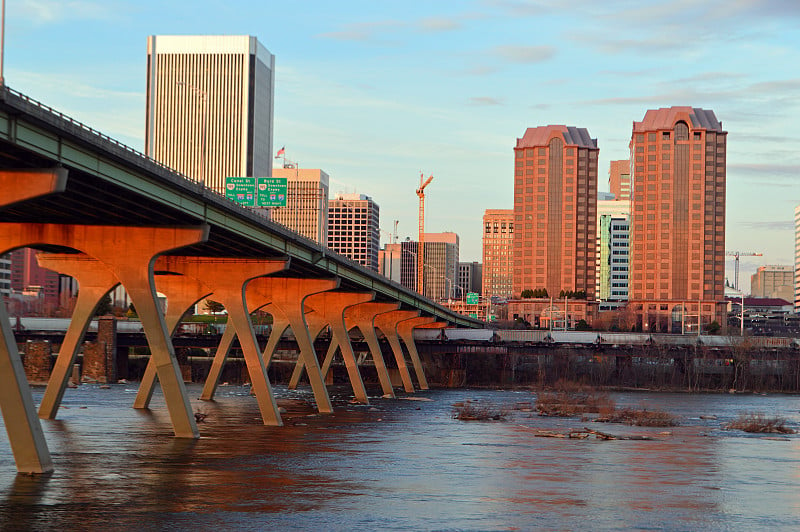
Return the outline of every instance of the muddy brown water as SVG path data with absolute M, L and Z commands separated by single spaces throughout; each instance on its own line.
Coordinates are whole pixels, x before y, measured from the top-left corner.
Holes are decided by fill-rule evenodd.
M 653 441 L 535 438 L 538 430 L 566 431 L 588 425 L 579 419 L 545 418 L 516 409 L 505 422 L 464 422 L 451 418 L 452 404 L 469 399 L 506 407 L 536 400 L 530 391 L 482 390 L 434 390 L 392 400 L 372 396 L 370 406 L 352 405 L 346 388 L 333 389 L 334 414 L 315 415 L 310 391 L 275 387 L 278 402 L 286 409 L 284 428 L 263 427 L 254 398 L 245 387 L 222 387 L 215 402 L 192 401 L 194 408 L 207 414 L 197 442 L 173 439 L 166 409 L 157 391 L 150 412 L 131 409 L 136 385 L 120 384 L 105 390 L 91 384 L 68 390 L 57 420 L 42 422 L 56 468 L 54 474 L 36 477 L 17 475 L 4 427 L 0 433 L 0 530 L 579 530 L 749 530 L 800 529 L 800 435 L 770 438 L 720 428 L 743 411 L 784 416 L 791 427 L 800 428 L 800 397 L 792 395 L 760 395 L 629 393 L 611 394 L 617 405 L 666 409 L 679 417 L 680 426 L 667 429 L 589 423 L 590 427 L 618 435 L 652 435 Z M 190 397 L 199 397 L 201 387 L 189 385 Z M 33 390 L 38 403 L 42 389 Z

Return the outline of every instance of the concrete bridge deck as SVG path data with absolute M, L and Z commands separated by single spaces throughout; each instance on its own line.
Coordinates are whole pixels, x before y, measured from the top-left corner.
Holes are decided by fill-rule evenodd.
M 80 287 L 76 308 L 38 414 L 51 420 L 56 414 L 79 346 L 99 300 L 118 284 L 124 286 L 138 311 L 151 353 L 151 364 L 135 405 L 146 409 L 155 379 L 159 378 L 176 437 L 200 437 L 170 341 L 181 315 L 195 302 L 211 294 L 225 305 L 232 326 L 223 337 L 203 396 L 210 400 L 232 339 L 238 335 L 264 424 L 282 424 L 265 370 L 279 338 L 271 339 L 262 353 L 247 315 L 262 307 L 273 316 L 275 324 L 291 328 L 300 344 L 300 367 L 308 373 L 320 413 L 332 409 L 312 341 L 327 326 L 339 340 L 336 345 L 348 367 L 356 399 L 366 400 L 345 331 L 355 327 L 371 339 L 379 328 L 389 340 L 407 392 L 415 390 L 405 361 L 408 355 L 420 388 L 427 387 L 412 335 L 415 327 L 482 327 L 483 323 L 453 312 L 381 276 L 238 205 L 112 139 L 5 86 L 0 86 L 0 254 L 21 247 L 34 247 L 51 253 L 39 257 L 40 265 L 76 278 Z M 0 305 L 0 405 L 19 472 L 42 473 L 53 468 L 22 368 L 4 305 Z M 371 353 L 377 367 L 384 368 L 382 354 L 373 341 Z M 167 294 L 167 312 L 160 310 L 155 291 Z

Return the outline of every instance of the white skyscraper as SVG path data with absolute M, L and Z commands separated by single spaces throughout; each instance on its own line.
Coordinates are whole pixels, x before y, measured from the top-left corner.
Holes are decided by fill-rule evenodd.
M 146 154 L 193 179 L 224 194 L 225 177 L 264 177 L 272 175 L 272 147 L 274 80 L 274 56 L 252 36 L 149 36 L 148 42 L 147 113 L 145 144 Z

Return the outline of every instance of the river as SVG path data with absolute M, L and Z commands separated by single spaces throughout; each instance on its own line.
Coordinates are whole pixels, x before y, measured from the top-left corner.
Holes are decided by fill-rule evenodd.
M 720 428 L 743 411 L 785 416 L 793 428 L 800 428 L 800 397 L 792 395 L 684 394 L 637 392 L 611 394 L 618 406 L 660 408 L 679 416 L 680 426 L 666 429 L 590 423 L 591 428 L 618 435 L 651 435 L 653 441 L 534 438 L 537 429 L 563 431 L 588 425 L 579 419 L 547 418 L 517 409 L 503 422 L 466 422 L 451 418 L 452 404 L 469 399 L 506 407 L 536 400 L 530 391 L 476 390 L 434 390 L 392 400 L 373 398 L 369 406 L 349 404 L 346 388 L 332 389 L 335 414 L 317 416 L 311 407 L 311 390 L 291 391 L 276 385 L 277 402 L 286 409 L 284 428 L 262 427 L 256 403 L 245 387 L 221 387 L 216 402 L 192 401 L 195 409 L 206 413 L 197 442 L 174 439 L 162 398 L 157 391 L 150 412 L 131 409 L 136 387 L 132 384 L 117 384 L 108 389 L 86 384 L 67 391 L 58 421 L 42 421 L 56 470 L 48 476 L 17 476 L 4 426 L 0 438 L 0 530 L 536 530 L 749 530 L 800 529 L 800 436 L 768 438 Z M 191 397 L 199 397 L 200 386 L 188 385 Z M 33 390 L 37 404 L 43 390 Z

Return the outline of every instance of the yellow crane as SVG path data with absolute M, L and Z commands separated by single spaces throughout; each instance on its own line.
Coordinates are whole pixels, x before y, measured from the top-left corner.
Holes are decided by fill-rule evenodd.
M 425 196 L 424 189 L 431 183 L 433 176 L 431 175 L 424 181 L 424 174 L 420 172 L 420 185 L 416 192 L 419 199 L 419 235 L 417 255 L 417 291 L 424 296 L 424 288 L 423 284 L 424 274 L 424 203 Z
M 762 256 L 762 253 L 750 252 L 730 251 L 726 251 L 726 256 L 735 256 L 735 270 L 734 289 L 739 291 L 739 260 L 740 256 Z

